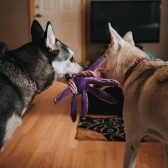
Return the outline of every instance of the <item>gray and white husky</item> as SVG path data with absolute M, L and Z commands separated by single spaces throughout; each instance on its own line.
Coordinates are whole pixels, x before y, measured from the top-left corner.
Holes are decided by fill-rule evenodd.
M 78 64 L 77 64 L 73 56 L 73 53 L 68 47 L 55 37 L 52 27 L 50 22 L 47 23 L 46 30 L 44 31 L 38 21 L 34 20 L 32 24 L 31 32 L 32 36 L 32 42 L 28 43 L 21 47 L 17 49 L 9 51 L 6 46 L 2 42 L 0 45 L 0 109 L 0 149 L 2 149 L 6 141 L 10 139 L 11 136 L 14 131 L 21 123 L 21 117 L 24 113 L 28 107 L 35 95 L 39 93 L 50 86 L 55 79 L 57 80 L 64 79 L 65 74 L 70 73 L 77 73 L 83 68 Z

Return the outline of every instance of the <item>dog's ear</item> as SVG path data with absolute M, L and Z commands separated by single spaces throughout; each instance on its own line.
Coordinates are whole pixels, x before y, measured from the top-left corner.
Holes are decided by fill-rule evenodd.
M 44 31 L 40 24 L 37 20 L 33 20 L 32 26 L 31 29 L 32 41 L 37 44 L 39 44 L 41 41 L 44 35 Z
M 53 31 L 51 23 L 48 21 L 45 32 L 45 40 L 46 46 L 50 48 L 50 49 L 54 49 L 55 43 L 55 39 L 56 39 Z
M 135 46 L 134 40 L 133 39 L 133 35 L 131 31 L 127 32 L 123 38 L 123 39 L 132 45 Z
M 123 43 L 123 39 L 121 37 L 112 27 L 110 23 L 108 23 L 108 26 L 111 38 L 111 43 L 113 47 L 113 48 L 118 47 L 119 43 L 121 45 Z

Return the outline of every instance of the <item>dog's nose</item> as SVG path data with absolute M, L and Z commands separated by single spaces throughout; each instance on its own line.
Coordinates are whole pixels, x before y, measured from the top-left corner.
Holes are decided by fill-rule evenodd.
M 88 70 L 88 67 L 86 66 L 80 65 L 82 68 L 82 70 Z
M 65 74 L 65 78 L 68 82 L 70 78 L 71 78 L 69 74 Z

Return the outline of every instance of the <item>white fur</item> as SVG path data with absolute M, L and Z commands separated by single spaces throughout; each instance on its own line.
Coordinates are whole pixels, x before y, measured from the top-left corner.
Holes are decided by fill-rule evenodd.
M 50 24 L 48 25 L 47 34 L 46 43 L 47 47 L 51 48 L 53 51 L 55 44 L 55 36 L 52 29 L 51 25 Z
M 123 39 L 129 43 L 130 44 L 134 46 L 135 46 L 134 39 L 133 41 L 133 36 L 131 31 L 127 32 L 123 38 Z
M 28 108 L 24 108 L 21 113 L 22 117 L 23 116 L 27 109 Z
M 52 64 L 53 67 L 56 73 L 56 76 L 55 76 L 57 80 L 61 80 L 62 81 L 61 79 L 64 79 L 65 74 L 70 73 L 79 73 L 82 69 L 82 67 L 78 64 L 74 62 L 72 63 L 69 59 L 65 61 L 54 61 Z
M 56 73 L 55 79 L 61 81 L 65 80 L 64 79 L 65 74 L 70 73 L 79 73 L 82 69 L 82 67 L 78 64 L 75 62 L 71 62 L 68 58 L 67 60 L 59 61 L 54 61 L 52 64 L 53 67 Z M 47 36 L 46 43 L 47 47 L 52 48 L 50 49 L 54 50 L 55 44 L 55 37 L 51 24 L 49 24 L 47 30 Z M 69 52 L 69 58 L 71 58 L 74 54 L 72 50 L 68 48 L 67 48 Z
M 14 114 L 8 119 L 5 131 L 4 142 L 10 139 L 13 133 L 18 126 L 22 123 L 21 119 L 18 115 Z
M 74 55 L 73 51 L 69 48 L 68 49 L 70 56 L 70 57 Z
M 0 150 L 2 153 L 4 150 L 5 146 L 2 146 L 2 148 Z
M 76 62 L 72 62 L 68 59 L 65 61 L 54 61 L 52 64 L 53 67 L 56 73 L 56 77 L 55 75 L 56 80 L 62 81 L 64 78 L 65 74 L 70 73 L 79 73 L 82 69 L 82 67 L 78 64 Z M 72 50 L 68 48 L 67 48 L 69 52 L 69 56 L 70 54 L 69 58 L 71 58 L 74 54 Z

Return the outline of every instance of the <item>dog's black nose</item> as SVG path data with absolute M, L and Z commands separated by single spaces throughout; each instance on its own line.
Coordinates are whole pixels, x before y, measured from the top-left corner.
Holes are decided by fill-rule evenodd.
M 83 69 L 84 70 L 88 70 L 88 67 L 86 66 L 81 65 L 81 66 Z
M 71 78 L 69 74 L 65 74 L 65 78 L 68 82 L 70 78 Z

